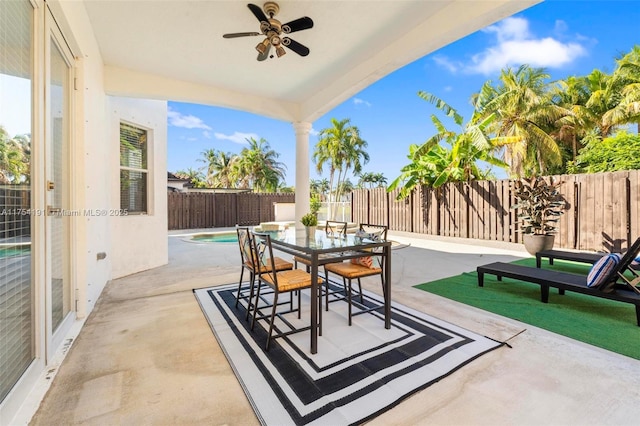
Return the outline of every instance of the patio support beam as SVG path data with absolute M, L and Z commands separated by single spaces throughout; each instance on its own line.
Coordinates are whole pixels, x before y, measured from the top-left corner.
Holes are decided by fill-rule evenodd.
M 296 226 L 301 226 L 300 222 L 303 215 L 309 212 L 310 206 L 310 192 L 309 181 L 310 177 L 309 168 L 309 136 L 312 125 L 310 122 L 294 122 L 293 125 L 296 136 L 296 169 L 295 192 L 295 214 Z

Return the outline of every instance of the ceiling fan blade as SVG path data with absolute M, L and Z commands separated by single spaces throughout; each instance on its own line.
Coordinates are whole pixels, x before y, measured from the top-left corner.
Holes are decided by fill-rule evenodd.
M 299 43 L 294 40 L 287 37 L 283 37 L 285 38 L 282 38 L 282 44 L 301 56 L 307 56 L 310 52 L 310 50 L 305 46 Z
M 262 61 L 266 60 L 269 56 L 269 54 L 271 49 L 271 45 L 270 43 L 267 49 L 266 49 L 264 53 L 259 53 L 258 57 L 257 58 L 258 61 Z
M 258 6 L 254 4 L 247 4 L 248 7 L 257 19 L 261 22 L 268 22 L 268 18 L 267 17 L 264 13 L 261 7 Z
M 312 19 L 308 17 L 304 17 L 291 21 L 282 25 L 282 31 L 286 34 L 308 29 L 312 28 L 314 24 Z
M 261 35 L 261 33 L 255 32 L 241 32 L 239 33 L 233 33 L 225 34 L 224 33 L 223 38 L 235 38 L 249 36 L 254 36 Z

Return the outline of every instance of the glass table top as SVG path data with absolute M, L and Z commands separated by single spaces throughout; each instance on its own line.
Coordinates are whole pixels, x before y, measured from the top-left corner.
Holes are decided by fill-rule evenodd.
M 389 245 L 388 241 L 381 240 L 377 241 L 364 237 L 348 234 L 345 236 L 327 236 L 324 230 L 316 230 L 314 237 L 307 237 L 306 228 L 295 228 L 291 227 L 286 230 L 261 232 L 261 234 L 269 234 L 273 245 L 281 245 L 309 252 L 314 251 L 326 252 L 331 251 L 338 251 L 346 249 L 354 249 Z

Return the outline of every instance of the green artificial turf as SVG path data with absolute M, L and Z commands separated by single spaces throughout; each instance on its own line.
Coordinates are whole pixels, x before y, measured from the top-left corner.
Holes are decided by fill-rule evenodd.
M 494 275 L 485 274 L 484 287 L 477 287 L 477 273 L 473 272 L 418 285 L 416 288 L 541 328 L 633 358 L 640 359 L 640 328 L 637 324 L 634 305 L 595 297 L 567 291 L 564 296 L 559 295 L 557 289 L 550 288 L 549 303 L 545 304 L 540 301 L 540 285 L 505 278 L 499 282 Z M 556 260 L 551 267 L 543 260 L 543 268 L 560 270 L 587 276 L 591 265 L 573 263 Z M 517 264 L 535 267 L 535 259 L 531 258 L 513 262 Z

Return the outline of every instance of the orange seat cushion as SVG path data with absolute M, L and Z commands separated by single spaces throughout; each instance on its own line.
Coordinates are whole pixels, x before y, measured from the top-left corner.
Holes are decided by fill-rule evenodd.
M 292 270 L 283 271 L 277 273 L 278 292 L 285 292 L 307 288 L 311 286 L 311 274 L 299 269 L 294 269 Z M 272 286 L 275 287 L 273 280 L 273 275 L 268 274 L 266 275 L 262 275 L 262 279 Z M 318 284 L 322 284 L 322 280 L 318 277 Z
M 294 265 L 290 262 L 278 257 L 274 257 L 275 267 L 276 271 L 282 271 L 292 269 Z M 260 269 L 260 272 L 267 272 L 271 270 L 271 263 L 269 259 L 265 260 L 266 266 L 262 266 Z M 246 262 L 247 266 L 252 269 L 252 265 L 250 262 Z
M 378 267 L 371 268 L 364 266 L 360 264 L 356 264 L 349 262 L 343 262 L 339 263 L 326 264 L 327 271 L 332 272 L 339 275 L 349 279 L 358 278 L 374 275 L 380 274 L 382 273 L 382 269 Z

